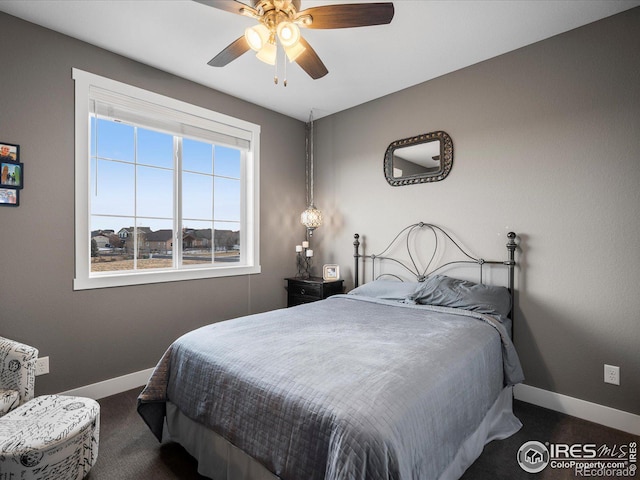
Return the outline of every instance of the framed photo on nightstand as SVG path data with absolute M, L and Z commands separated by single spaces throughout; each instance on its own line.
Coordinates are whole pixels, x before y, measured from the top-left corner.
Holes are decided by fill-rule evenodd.
M 339 266 L 334 264 L 325 264 L 323 267 L 323 279 L 326 281 L 332 281 L 340 279 L 339 270 Z

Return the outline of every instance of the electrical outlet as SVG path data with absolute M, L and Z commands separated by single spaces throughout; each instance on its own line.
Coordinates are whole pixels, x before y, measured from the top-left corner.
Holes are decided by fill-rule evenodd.
M 37 359 L 36 366 L 35 371 L 36 369 L 36 376 L 47 374 L 49 373 L 49 357 L 43 357 Z
M 613 366 L 605 364 L 604 367 L 604 382 L 616 385 L 620 385 L 620 368 L 617 366 Z

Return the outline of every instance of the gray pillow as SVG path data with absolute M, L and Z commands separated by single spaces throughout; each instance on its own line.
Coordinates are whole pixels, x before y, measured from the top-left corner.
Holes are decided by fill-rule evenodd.
M 433 275 L 422 282 L 415 291 L 407 297 L 407 301 L 420 304 L 452 307 L 475 311 L 481 313 L 508 316 L 511 309 L 511 295 L 506 287 L 484 285 L 440 275 Z
M 362 285 L 348 292 L 351 295 L 357 295 L 388 300 L 404 301 L 407 297 L 416 291 L 416 289 L 420 284 L 417 282 L 403 282 L 395 280 L 384 280 L 380 279 Z

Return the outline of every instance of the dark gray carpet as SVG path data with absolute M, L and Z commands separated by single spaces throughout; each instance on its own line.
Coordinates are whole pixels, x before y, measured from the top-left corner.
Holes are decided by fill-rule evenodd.
M 141 388 L 132 390 L 100 400 L 101 410 L 101 421 L 99 458 L 86 480 L 207 480 L 197 473 L 197 462 L 177 444 L 160 445 L 136 412 L 136 399 Z M 632 441 L 640 442 L 640 437 L 625 433 L 519 401 L 514 401 L 514 412 L 523 424 L 523 428 L 509 439 L 493 442 L 486 446 L 481 456 L 464 474 L 462 480 L 501 480 L 534 479 L 538 480 L 577 479 L 571 470 L 553 470 L 548 467 L 539 474 L 529 474 L 523 471 L 516 462 L 516 454 L 521 445 L 530 440 L 554 443 L 590 443 L 614 445 L 627 444 Z

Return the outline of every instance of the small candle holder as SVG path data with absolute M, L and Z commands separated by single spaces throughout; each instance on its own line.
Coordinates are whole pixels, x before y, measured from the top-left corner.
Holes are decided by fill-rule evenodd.
M 310 272 L 312 264 L 313 256 L 313 250 L 309 248 L 309 243 L 310 242 L 306 241 L 301 244 L 296 246 L 296 259 L 297 271 L 296 278 L 307 279 L 311 277 Z

